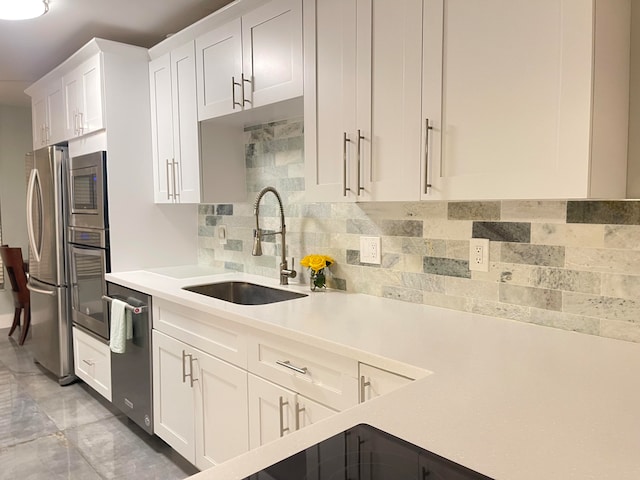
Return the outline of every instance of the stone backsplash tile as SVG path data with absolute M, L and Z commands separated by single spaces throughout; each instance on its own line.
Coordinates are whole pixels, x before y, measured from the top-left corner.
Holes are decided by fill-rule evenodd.
M 424 257 L 423 262 L 423 269 L 424 273 L 429 273 L 431 274 L 465 278 L 471 278 L 471 273 L 469 269 L 469 264 L 468 260 L 462 260 L 434 257 Z
M 640 275 L 611 274 L 606 273 L 602 275 L 602 285 L 601 292 L 603 296 L 640 301 Z
M 579 224 L 574 224 L 568 225 L 566 224 L 536 223 L 531 224 L 531 243 L 536 244 L 550 245 L 573 246 L 600 248 L 604 247 L 605 230 L 603 225 Z
M 533 307 L 548 310 L 553 310 L 560 311 L 562 308 L 562 292 L 555 290 L 540 288 L 528 287 L 501 283 L 499 286 L 499 298 L 500 302 Z
M 568 313 L 574 314 L 636 323 L 640 323 L 640 303 L 635 300 L 584 294 L 572 292 L 563 292 L 562 311 Z
M 381 220 L 375 223 L 361 220 L 347 220 L 347 232 L 350 233 L 409 237 L 422 237 L 423 231 L 423 222 L 419 220 Z
M 587 270 L 597 272 L 613 273 L 634 274 L 640 273 L 640 251 L 634 250 L 600 249 L 573 247 L 566 247 L 566 268 L 581 270 Z
M 529 243 L 531 238 L 531 224 L 520 222 L 482 222 L 474 221 L 472 228 L 472 238 L 485 238 L 491 241 Z
M 472 220 L 495 221 L 500 220 L 500 202 L 494 201 L 492 202 L 450 202 L 448 206 L 448 220 Z
M 601 274 L 594 272 L 581 271 L 556 268 L 547 268 L 541 267 L 539 268 L 534 268 L 531 272 L 530 282 L 532 286 L 539 288 L 543 288 L 564 291 L 570 291 L 596 294 L 601 292 Z
M 633 250 L 640 250 L 640 226 L 604 225 L 604 242 L 603 246 L 607 248 L 611 248 Z
M 258 191 L 266 185 L 276 186 L 282 196 L 287 224 L 287 255 L 296 257 L 297 281 L 308 283 L 310 273 L 299 265 L 299 259 L 308 253 L 330 254 L 335 260 L 327 280 L 330 288 L 455 309 L 589 334 L 640 342 L 640 202 L 569 201 L 565 200 L 536 201 L 526 200 L 449 202 L 445 201 L 338 203 L 310 203 L 305 201 L 304 182 L 304 126 L 300 118 L 246 128 L 244 132 L 247 174 L 247 202 L 198 206 L 198 263 L 276 278 L 281 248 L 280 238 L 266 237 L 263 257 L 252 257 L 253 202 Z M 468 271 L 469 241 L 471 237 L 491 238 L 489 272 Z M 382 265 L 360 264 L 359 240 L 362 235 L 381 236 Z M 260 207 L 260 227 L 272 230 L 279 229 L 279 210 L 273 196 L 266 195 Z M 228 243 L 221 246 L 215 234 L 218 225 L 227 226 Z
M 500 261 L 506 263 L 538 265 L 540 266 L 563 267 L 565 263 L 565 251 L 564 247 L 558 246 L 534 245 L 528 244 L 502 243 L 500 251 Z
M 567 223 L 615 224 L 632 225 L 640 225 L 640 202 L 618 201 L 569 201 L 567 204 Z
M 508 200 L 501 202 L 501 220 L 506 221 L 515 222 L 520 221 L 542 223 L 566 223 L 566 217 L 567 201 L 526 201 Z

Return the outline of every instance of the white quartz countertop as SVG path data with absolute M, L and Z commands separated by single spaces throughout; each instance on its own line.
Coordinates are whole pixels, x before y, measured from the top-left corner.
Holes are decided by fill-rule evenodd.
M 415 368 L 415 375 L 423 377 L 394 392 L 349 409 L 193 477 L 199 480 L 238 480 L 358 423 L 367 423 L 495 479 L 514 480 L 541 479 L 594 479 L 637 480 L 640 474 L 640 345 L 496 318 L 358 294 L 330 291 L 311 294 L 304 298 L 261 306 L 236 305 L 182 290 L 184 286 L 236 279 L 308 293 L 308 286 L 277 286 L 278 280 L 238 273 L 223 273 L 196 266 L 107 274 L 107 280 L 259 329 L 368 361 L 382 368 Z M 433 373 L 424 377 L 424 369 Z

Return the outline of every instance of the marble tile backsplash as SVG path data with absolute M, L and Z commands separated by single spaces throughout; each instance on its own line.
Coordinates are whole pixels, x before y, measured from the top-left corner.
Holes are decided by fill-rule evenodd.
M 287 223 L 287 256 L 293 257 L 302 282 L 309 282 L 308 273 L 299 264 L 299 258 L 311 253 L 327 254 L 336 259 L 328 279 L 328 287 L 332 288 L 449 308 L 640 343 L 640 201 L 506 201 L 385 203 L 305 203 L 304 196 L 303 124 L 301 118 L 246 128 L 245 140 L 248 196 L 245 203 L 199 206 L 199 263 L 276 278 L 280 252 L 280 238 L 267 237 L 263 245 L 264 256 L 252 257 L 253 203 L 258 191 L 268 185 L 274 186 L 282 195 Z M 491 239 L 489 272 L 469 271 L 469 238 Z M 360 262 L 359 239 L 363 235 L 381 236 L 382 265 L 368 265 Z M 260 207 L 261 227 L 276 230 L 279 226 L 278 209 L 273 195 L 266 195 Z M 220 244 L 215 235 L 217 225 L 226 225 L 228 239 L 225 245 Z

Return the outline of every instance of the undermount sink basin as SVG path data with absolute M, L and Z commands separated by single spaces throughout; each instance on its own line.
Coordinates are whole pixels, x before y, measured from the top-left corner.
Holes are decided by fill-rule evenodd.
M 261 305 L 295 299 L 308 296 L 305 294 L 273 288 L 247 282 L 232 281 L 214 283 L 184 287 L 182 289 L 225 301 L 243 305 Z

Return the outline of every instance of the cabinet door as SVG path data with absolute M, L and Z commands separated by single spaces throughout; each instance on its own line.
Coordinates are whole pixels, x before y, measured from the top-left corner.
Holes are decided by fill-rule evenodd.
M 73 344 L 74 354 L 75 374 L 108 400 L 111 401 L 112 396 L 111 377 L 111 353 L 108 345 L 83 332 L 80 329 L 73 327 Z
M 464 0 L 426 0 L 424 54 L 424 115 L 431 123 L 428 142 L 429 177 L 432 187 L 424 198 L 481 199 L 488 198 L 547 198 L 585 196 L 588 183 L 592 79 L 594 2 L 568 2 L 561 0 L 545 0 L 533 2 L 494 0 L 471 2 Z
M 301 395 L 297 395 L 297 404 L 294 408 L 294 421 L 297 430 L 315 423 L 336 413 L 337 411 Z
M 101 54 L 97 54 L 63 77 L 64 101 L 64 138 L 69 139 L 87 134 L 104 128 L 103 109 Z
M 78 71 L 74 70 L 63 77 L 64 117 L 64 139 L 70 139 L 80 135 L 79 122 L 79 115 L 81 107 L 81 91 L 82 87 L 81 83 L 81 79 L 78 75 Z
M 305 93 L 304 97 L 305 123 L 305 166 L 306 197 L 308 201 L 352 202 L 357 198 L 356 181 L 356 82 L 356 0 L 317 0 L 314 5 L 304 11 L 305 48 Z
M 295 415 L 296 396 L 293 392 L 249 373 L 249 432 L 250 448 L 253 449 L 279 438 L 295 430 Z
M 198 106 L 198 120 L 205 120 L 237 111 L 243 110 L 242 90 L 248 91 L 241 78 L 242 70 L 242 50 L 241 21 L 239 18 L 196 38 L 196 45 L 197 58 L 196 65 L 197 70 Z
M 249 445 L 248 425 L 247 372 L 198 350 L 194 357 L 194 363 L 199 371 L 198 379 L 195 385 L 196 399 L 196 466 L 203 470 L 248 451 Z
M 360 403 L 390 392 L 413 381 L 413 379 L 391 372 L 384 370 L 365 364 L 359 364 L 360 378 Z
M 64 122 L 64 98 L 62 86 L 62 80 L 58 79 L 49 87 L 47 94 L 47 144 L 52 145 L 63 141 L 65 137 Z
M 421 76 L 422 54 L 422 0 L 405 0 L 401 2 L 390 2 L 386 0 L 369 0 L 358 4 L 358 44 L 357 128 L 360 132 L 360 156 L 355 158 L 360 164 L 360 199 L 382 201 L 419 201 L 421 182 L 421 102 L 422 80 Z
M 194 355 L 192 351 L 184 344 L 153 329 L 152 335 L 153 343 L 153 374 L 154 432 L 190 462 L 195 464 L 195 420 L 193 387 L 191 387 L 189 375 L 193 375 L 193 363 L 188 355 Z M 193 385 L 197 383 L 196 377 Z
M 150 93 L 152 148 L 153 161 L 154 199 L 155 203 L 173 203 L 172 177 L 173 161 L 173 122 L 170 56 L 168 53 L 149 62 Z
M 198 125 L 196 95 L 196 72 L 194 43 L 190 42 L 170 52 L 173 123 L 173 170 L 175 177 L 176 194 L 178 203 L 200 203 L 200 167 Z
M 97 54 L 82 64 L 80 68 L 80 77 L 82 80 L 82 104 L 81 115 L 79 121 L 81 128 L 81 134 L 87 134 L 98 130 L 104 128 L 102 82 L 102 59 L 101 54 Z
M 48 113 L 47 104 L 47 98 L 46 93 L 32 98 L 32 124 L 33 146 L 35 150 L 41 148 L 47 144 Z
M 254 108 L 303 95 L 302 17 L 302 0 L 275 0 L 246 14 L 242 19 L 243 74 L 251 82 L 245 90 L 245 99 Z

